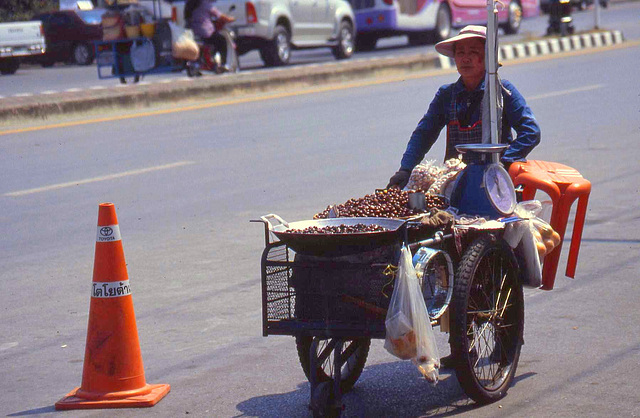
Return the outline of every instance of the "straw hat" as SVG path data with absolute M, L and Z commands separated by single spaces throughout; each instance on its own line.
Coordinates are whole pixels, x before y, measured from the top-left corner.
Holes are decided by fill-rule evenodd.
M 454 58 L 454 44 L 459 41 L 466 39 L 473 38 L 478 38 L 486 40 L 486 27 L 484 26 L 468 25 L 462 29 L 458 35 L 448 39 L 440 42 L 435 45 L 435 48 L 437 52 L 448 57 Z

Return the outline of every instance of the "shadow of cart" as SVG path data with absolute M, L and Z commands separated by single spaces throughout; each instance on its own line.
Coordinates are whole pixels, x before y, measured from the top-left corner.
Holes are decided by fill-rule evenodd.
M 440 375 L 441 381 L 435 386 L 423 379 L 417 369 L 410 362 L 395 361 L 387 363 L 379 364 L 366 367 L 353 390 L 343 396 L 342 400 L 345 406 L 342 417 L 366 417 L 370 416 L 385 417 L 447 416 L 454 415 L 482 407 L 470 400 L 461 388 L 452 370 L 442 370 Z M 265 395 L 251 398 L 239 403 L 236 407 L 241 413 L 237 417 L 247 416 L 264 418 L 299 417 L 307 417 L 311 414 L 308 409 L 310 385 L 307 381 L 299 384 L 297 390 L 286 393 Z M 516 377 L 514 383 L 531 376 L 529 373 Z
M 386 363 L 377 364 L 366 367 L 353 390 L 345 394 L 342 399 L 345 407 L 341 417 L 388 417 L 451 416 L 485 407 L 475 403 L 464 393 L 457 380 L 453 370 L 444 369 L 440 370 L 440 382 L 435 386 L 423 379 L 414 365 L 406 361 L 394 361 Z M 253 397 L 237 404 L 236 408 L 242 413 L 235 417 L 247 416 L 264 418 L 307 417 L 312 414 L 308 409 L 310 384 L 306 381 L 299 384 L 297 390 L 291 392 Z M 513 387 L 523 380 L 534 376 L 533 371 L 517 375 L 513 382 Z

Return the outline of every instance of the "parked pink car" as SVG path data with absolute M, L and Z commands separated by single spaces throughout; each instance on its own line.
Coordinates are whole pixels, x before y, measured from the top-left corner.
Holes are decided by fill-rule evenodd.
M 453 28 L 462 27 L 471 24 L 479 24 L 483 25 L 487 23 L 486 0 L 349 0 L 355 13 L 357 30 L 356 45 L 357 50 L 370 50 L 374 48 L 378 39 L 385 37 L 400 35 L 408 35 L 409 42 L 416 45 L 436 42 L 449 37 Z M 498 4 L 500 27 L 508 34 L 518 33 L 522 19 L 540 15 L 539 0 L 503 0 L 504 7 Z

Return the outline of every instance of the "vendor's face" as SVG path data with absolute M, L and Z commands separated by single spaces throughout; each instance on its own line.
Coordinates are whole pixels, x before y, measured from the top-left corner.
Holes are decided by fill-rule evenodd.
M 464 78 L 474 79 L 483 77 L 485 72 L 485 44 L 483 40 L 478 38 L 470 38 L 456 42 L 455 47 L 455 53 L 454 58 L 459 74 Z

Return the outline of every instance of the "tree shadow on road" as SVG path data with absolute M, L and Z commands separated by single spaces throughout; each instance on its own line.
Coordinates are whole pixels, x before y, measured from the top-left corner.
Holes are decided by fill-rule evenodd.
M 456 415 L 479 407 L 468 398 L 459 385 L 454 372 L 450 370 L 441 370 L 439 383 L 435 386 L 423 379 L 415 367 L 409 362 L 398 361 L 370 366 L 366 368 L 352 391 L 343 396 L 344 410 L 342 417 L 412 417 Z M 308 408 L 310 387 L 308 381 L 298 385 L 298 389 L 292 392 L 255 397 L 239 403 L 236 408 L 243 413 L 237 417 L 247 416 L 265 418 L 300 417 L 311 416 Z M 514 384 L 534 374 L 530 373 L 516 376 Z

